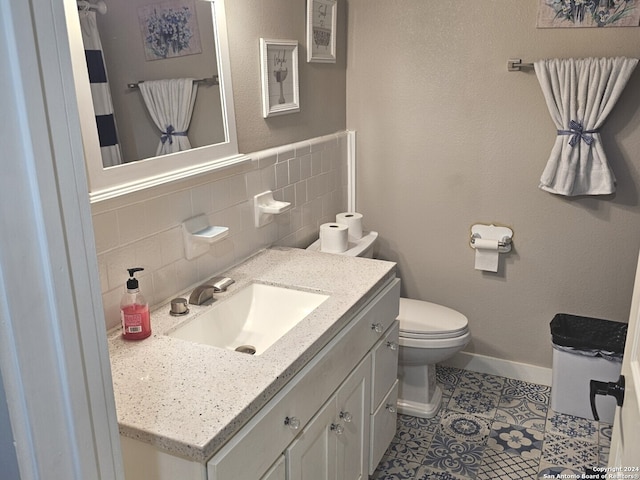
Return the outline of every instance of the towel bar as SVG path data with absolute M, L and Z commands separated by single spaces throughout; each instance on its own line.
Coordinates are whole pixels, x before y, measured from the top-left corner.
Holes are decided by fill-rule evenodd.
M 194 80 L 194 82 L 199 84 L 214 85 L 219 85 L 218 75 L 214 75 L 213 77 L 206 78 Z M 135 83 L 128 83 L 127 86 L 128 88 L 133 89 L 139 88 L 139 84 L 145 82 L 143 81 L 139 81 Z
M 531 63 L 523 63 L 521 59 L 516 59 L 512 58 L 508 60 L 507 65 L 507 70 L 510 71 L 521 71 L 524 69 L 533 69 L 535 64 Z

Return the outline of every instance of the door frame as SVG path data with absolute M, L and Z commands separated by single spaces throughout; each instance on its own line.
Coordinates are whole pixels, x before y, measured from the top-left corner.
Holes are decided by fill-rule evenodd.
M 3 170 L 0 180 L 0 368 L 12 432 L 3 432 L 3 440 L 12 435 L 20 479 L 63 478 L 72 480 L 97 479 L 124 479 L 92 222 L 88 194 L 83 148 L 67 37 L 66 18 L 78 7 L 70 0 L 0 0 L 0 100 L 3 107 L 2 137 Z

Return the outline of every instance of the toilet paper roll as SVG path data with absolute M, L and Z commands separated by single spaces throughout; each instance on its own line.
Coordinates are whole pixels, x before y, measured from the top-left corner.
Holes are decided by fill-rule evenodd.
M 336 223 L 348 225 L 348 236 L 355 240 L 358 240 L 362 238 L 363 234 L 362 222 L 363 216 L 362 214 L 355 212 L 344 212 L 336 214 Z
M 474 245 L 476 251 L 475 262 L 475 269 L 484 271 L 497 272 L 498 270 L 499 253 L 498 248 L 498 240 L 490 240 L 475 238 Z
M 341 253 L 346 251 L 348 247 L 348 226 L 344 224 L 332 223 L 325 223 L 320 226 L 320 249 L 322 252 L 333 253 Z

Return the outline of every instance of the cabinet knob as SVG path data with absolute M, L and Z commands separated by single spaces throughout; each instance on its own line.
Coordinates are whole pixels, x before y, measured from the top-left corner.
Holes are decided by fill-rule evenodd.
M 399 348 L 398 347 L 397 343 L 389 341 L 388 342 L 387 340 L 386 345 L 390 350 L 395 351 Z
M 330 430 L 334 432 L 337 435 L 342 435 L 344 432 L 344 428 L 341 424 L 337 423 L 332 423 L 330 426 Z
M 371 328 L 377 333 L 382 333 L 384 329 L 383 326 L 383 324 L 379 322 L 372 324 Z
M 351 413 L 349 412 L 341 411 L 339 415 L 339 416 L 345 423 L 349 423 L 351 422 L 353 418 Z
M 284 421 L 284 424 L 288 426 L 293 430 L 297 430 L 300 426 L 300 420 L 296 417 L 289 417 L 287 416 Z
M 387 403 L 385 407 L 390 413 L 395 413 L 397 412 L 397 408 L 395 404 L 391 403 Z

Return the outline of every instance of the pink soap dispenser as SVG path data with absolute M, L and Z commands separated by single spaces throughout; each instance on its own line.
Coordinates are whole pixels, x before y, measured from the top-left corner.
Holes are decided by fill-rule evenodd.
M 128 271 L 130 277 L 126 284 L 126 291 L 122 298 L 120 305 L 123 338 L 130 340 L 140 340 L 149 337 L 151 334 L 149 307 L 143 295 L 140 293 L 138 280 L 134 276 L 136 272 L 143 271 L 143 268 L 129 268 Z

